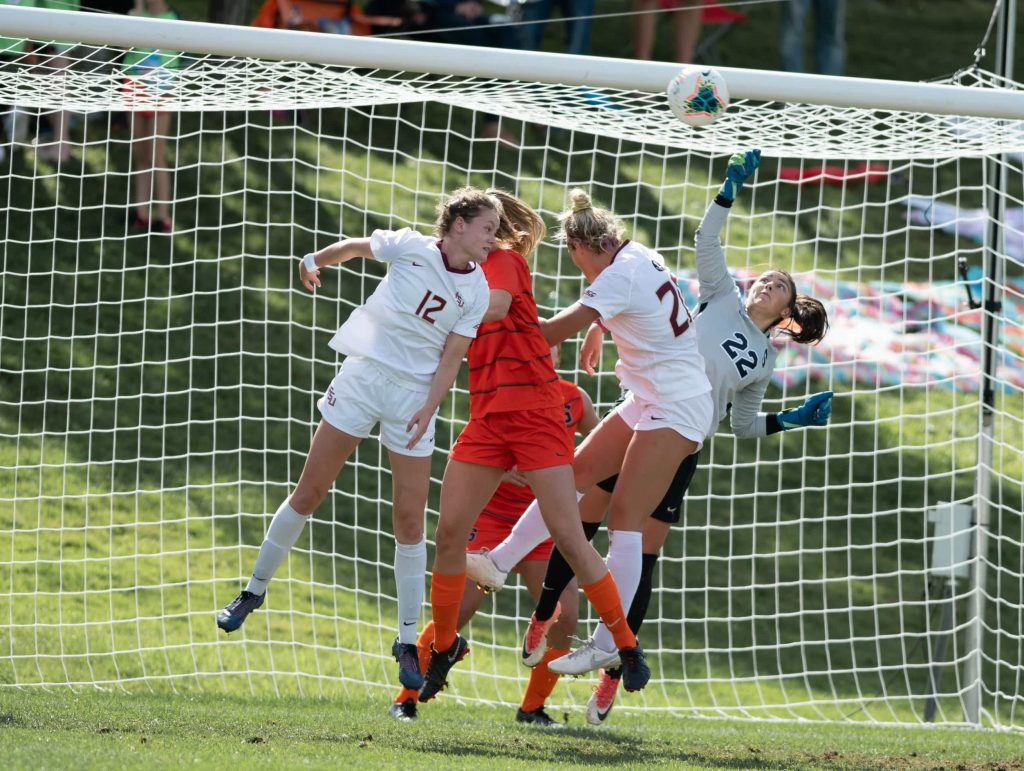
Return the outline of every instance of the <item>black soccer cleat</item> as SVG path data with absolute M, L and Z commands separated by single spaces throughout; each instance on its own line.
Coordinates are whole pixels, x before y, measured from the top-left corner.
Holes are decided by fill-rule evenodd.
M 643 689 L 650 679 L 651 673 L 646 661 L 642 648 L 638 645 L 634 647 L 619 649 L 622 675 L 621 684 L 626 691 L 633 692 Z
M 243 590 L 239 595 L 217 614 L 216 621 L 218 627 L 229 633 L 234 631 L 241 627 L 249 614 L 263 605 L 267 594 L 259 595 Z
M 389 716 L 397 720 L 406 722 L 416 720 L 417 718 L 417 706 L 415 701 L 411 697 L 402 702 L 393 702 L 388 711 Z
M 419 690 L 423 685 L 424 680 L 420 668 L 416 644 L 404 644 L 396 637 L 392 647 L 392 654 L 399 665 L 399 681 L 406 689 Z
M 444 651 L 437 652 L 431 644 L 431 654 L 423 684 L 419 692 L 418 699 L 421 703 L 430 700 L 447 685 L 447 676 L 452 666 L 465 657 L 469 649 L 467 642 L 459 634 L 451 647 Z
M 516 715 L 516 722 L 548 728 L 560 729 L 565 728 L 563 724 L 556 721 L 549 716 L 543 706 L 531 711 L 525 711 L 521 708 L 518 709 Z

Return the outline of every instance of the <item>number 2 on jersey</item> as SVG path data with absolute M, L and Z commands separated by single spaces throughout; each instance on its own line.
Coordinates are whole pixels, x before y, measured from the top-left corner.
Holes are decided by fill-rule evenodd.
M 418 315 L 428 322 L 434 324 L 435 320 L 432 316 L 443 309 L 447 304 L 447 300 L 435 294 L 428 289 L 415 311 L 415 315 Z M 428 306 L 428 302 L 433 298 L 433 303 Z
M 678 337 L 686 332 L 692 320 L 687 307 L 676 284 L 672 281 L 667 281 L 660 286 L 656 293 L 660 301 L 663 301 L 666 295 L 671 295 L 672 301 L 672 309 L 670 313 L 670 320 L 674 335 Z M 685 316 L 685 319 L 680 319 L 680 309 Z

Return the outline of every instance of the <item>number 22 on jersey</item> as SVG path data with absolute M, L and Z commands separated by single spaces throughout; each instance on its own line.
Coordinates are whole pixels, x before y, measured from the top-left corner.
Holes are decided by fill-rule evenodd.
M 736 367 L 741 378 L 758 367 L 758 357 L 757 352 L 749 347 L 747 336 L 737 331 L 729 338 L 722 342 L 721 346 L 733 362 Z M 762 365 L 767 359 L 767 347 L 762 360 Z

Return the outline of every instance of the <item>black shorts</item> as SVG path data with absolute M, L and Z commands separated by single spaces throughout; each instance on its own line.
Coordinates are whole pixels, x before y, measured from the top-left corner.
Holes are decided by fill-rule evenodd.
M 652 518 L 670 524 L 675 524 L 680 521 L 681 515 L 682 501 L 695 473 L 700 453 L 699 451 L 684 459 L 680 464 L 674 476 L 664 497 L 651 514 Z M 598 487 L 609 493 L 613 492 L 618 476 L 617 474 L 598 483 Z

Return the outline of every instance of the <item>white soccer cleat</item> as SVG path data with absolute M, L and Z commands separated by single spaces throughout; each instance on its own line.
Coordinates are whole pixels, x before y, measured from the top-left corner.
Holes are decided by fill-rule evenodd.
M 484 550 L 477 552 L 466 552 L 466 569 L 467 577 L 476 583 L 479 589 L 485 593 L 493 593 L 501 590 L 504 586 L 508 573 L 499 569 L 490 557 L 489 550 Z
M 618 650 L 612 651 L 605 651 L 597 647 L 591 637 L 583 646 L 566 655 L 552 661 L 547 665 L 550 671 L 558 674 L 579 675 L 602 668 L 608 668 L 618 665 L 620 659 Z

